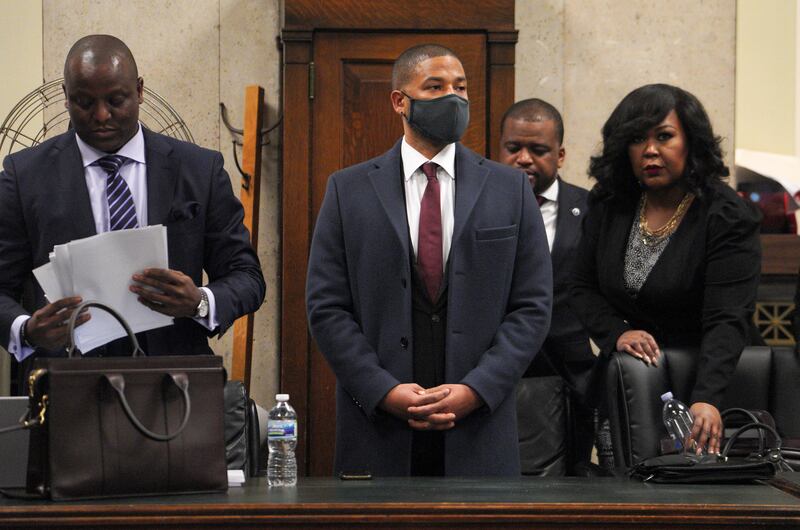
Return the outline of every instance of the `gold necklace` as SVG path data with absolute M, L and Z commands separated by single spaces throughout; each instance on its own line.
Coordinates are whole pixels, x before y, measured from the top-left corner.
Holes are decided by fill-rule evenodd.
M 640 202 L 639 226 L 642 239 L 642 243 L 648 246 L 653 246 L 661 242 L 674 233 L 682 218 L 695 197 L 692 193 L 686 193 L 671 217 L 664 225 L 657 229 L 651 231 L 647 226 L 647 219 L 645 214 L 647 203 L 647 195 L 643 192 Z

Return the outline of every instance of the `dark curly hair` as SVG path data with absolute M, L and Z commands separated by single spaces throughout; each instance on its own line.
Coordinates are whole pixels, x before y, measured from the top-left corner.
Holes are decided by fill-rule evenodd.
M 651 84 L 635 89 L 622 99 L 602 128 L 603 146 L 601 155 L 591 157 L 588 175 L 598 181 L 593 192 L 596 199 L 611 198 L 631 201 L 639 197 L 641 190 L 639 183 L 632 171 L 627 149 L 634 139 L 643 135 L 650 129 L 660 124 L 671 110 L 675 110 L 687 137 L 688 153 L 683 177 L 686 187 L 698 196 L 709 190 L 714 181 L 722 180 L 729 175 L 729 169 L 724 163 L 719 136 L 714 135 L 708 116 L 703 106 L 695 96 L 680 88 L 665 84 Z

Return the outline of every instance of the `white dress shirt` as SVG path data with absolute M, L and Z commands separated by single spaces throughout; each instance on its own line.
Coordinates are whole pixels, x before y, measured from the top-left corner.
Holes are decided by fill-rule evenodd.
M 454 224 L 455 168 L 455 157 L 456 147 L 454 143 L 448 144 L 430 160 L 409 145 L 404 137 L 401 144 L 401 154 L 403 167 L 407 218 L 415 259 L 417 255 L 420 211 L 422 198 L 427 185 L 428 181 L 421 168 L 424 163 L 431 162 L 438 164 L 437 177 L 440 187 L 440 202 L 441 206 L 443 267 L 446 267 L 452 239 Z
M 120 175 L 129 187 L 135 204 L 138 226 L 142 227 L 147 226 L 147 179 L 144 137 L 140 124 L 137 133 L 115 153 L 130 159 L 120 168 Z M 96 230 L 97 234 L 109 231 L 109 212 L 106 195 L 107 172 L 93 163 L 109 154 L 93 148 L 76 135 L 77 146 L 80 152 Z M 29 315 L 20 315 L 13 321 L 10 331 L 10 341 L 7 350 L 20 362 L 33 353 L 34 349 L 22 344 L 20 334 L 23 323 L 29 319 Z M 205 318 L 194 319 L 209 330 L 215 329 L 218 324 L 215 311 L 215 300 L 213 292 L 208 287 L 200 287 L 207 293 L 209 305 L 209 315 Z
M 129 187 L 135 206 L 138 226 L 142 227 L 147 226 L 147 180 L 144 138 L 140 125 L 137 134 L 118 150 L 115 154 L 125 157 L 129 159 L 120 167 L 120 175 Z M 109 154 L 91 147 L 76 135 L 76 139 L 83 163 L 86 183 L 89 194 L 97 234 L 109 231 L 109 210 L 107 202 L 106 185 L 108 177 L 106 171 L 94 163 Z
M 547 199 L 540 207 L 546 233 L 549 248 L 552 253 L 552 251 L 556 230 L 556 224 L 558 212 L 559 179 L 557 177 L 550 186 L 539 195 Z

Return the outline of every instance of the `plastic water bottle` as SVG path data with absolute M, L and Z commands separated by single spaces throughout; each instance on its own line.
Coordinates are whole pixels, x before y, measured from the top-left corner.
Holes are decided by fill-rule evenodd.
M 268 413 L 268 433 L 267 437 L 269 450 L 267 470 L 267 477 L 269 486 L 295 486 L 297 479 L 297 465 L 294 451 L 297 443 L 297 416 L 295 411 L 289 403 L 289 394 L 276 394 L 277 403 Z
M 691 433 L 693 422 L 693 417 L 688 407 L 680 401 L 673 398 L 672 392 L 667 392 L 660 397 L 664 404 L 662 411 L 662 418 L 667 431 L 675 444 L 675 448 L 681 451 L 694 454 L 695 443 L 690 447 L 685 447 Z

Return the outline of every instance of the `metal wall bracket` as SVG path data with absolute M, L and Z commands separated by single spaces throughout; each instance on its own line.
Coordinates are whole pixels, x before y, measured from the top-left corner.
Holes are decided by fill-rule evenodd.
M 252 177 L 243 170 L 238 159 L 237 147 L 242 147 L 242 143 L 243 129 L 239 129 L 232 126 L 229 120 L 227 109 L 224 103 L 220 101 L 220 115 L 223 123 L 226 128 L 232 135 L 232 147 L 235 166 L 243 178 L 242 187 L 248 191 Z M 279 126 L 282 120 L 281 116 L 274 125 L 270 127 L 266 127 L 261 129 L 260 133 L 262 137 L 262 147 L 270 143 L 267 134 Z

